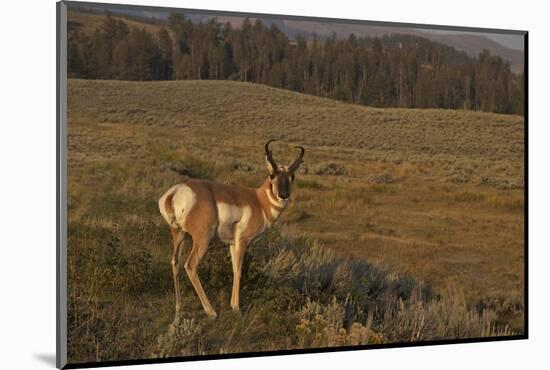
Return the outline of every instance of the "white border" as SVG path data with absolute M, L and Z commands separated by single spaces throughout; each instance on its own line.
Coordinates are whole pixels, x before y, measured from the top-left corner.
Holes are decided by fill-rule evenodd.
M 3 48 L 0 69 L 3 73 L 3 110 L 0 137 L 0 157 L 2 161 L 2 231 L 1 236 L 2 327 L 3 368 L 54 368 L 53 357 L 55 350 L 55 152 L 55 0 L 35 0 L 22 2 L 6 2 L 1 34 Z M 322 369 L 349 367 L 439 369 L 497 368 L 501 369 L 540 368 L 547 366 L 547 336 L 550 331 L 548 308 L 550 304 L 548 296 L 550 249 L 546 210 L 550 208 L 550 199 L 548 167 L 550 132 L 547 107 L 549 79 L 548 68 L 550 31 L 544 2 L 521 2 L 460 0 L 456 2 L 395 0 L 390 2 L 361 2 L 346 0 L 335 2 L 277 0 L 273 2 L 233 1 L 127 0 L 135 4 L 298 15 L 418 23 L 431 23 L 478 27 L 522 29 L 530 30 L 530 190 L 530 333 L 531 340 L 522 341 L 333 353 L 141 366 L 132 368 L 216 369 L 225 367 L 262 370 L 300 367 Z

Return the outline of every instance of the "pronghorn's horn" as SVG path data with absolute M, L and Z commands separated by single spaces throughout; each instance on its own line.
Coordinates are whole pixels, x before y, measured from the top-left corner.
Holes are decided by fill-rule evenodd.
M 296 146 L 295 148 L 299 149 L 300 151 L 297 156 L 297 157 L 293 163 L 288 167 L 288 172 L 293 173 L 291 172 L 295 172 L 302 162 L 303 157 L 305 152 L 305 149 L 301 146 Z
M 274 141 L 276 140 L 274 139 L 270 139 L 265 145 L 266 158 L 269 163 L 271 166 L 274 173 L 278 172 L 278 166 L 272 156 L 272 153 L 270 149 L 269 148 L 269 144 Z

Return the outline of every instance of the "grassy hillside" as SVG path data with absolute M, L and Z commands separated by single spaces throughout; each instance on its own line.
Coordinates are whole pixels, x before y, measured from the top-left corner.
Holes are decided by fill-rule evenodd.
M 484 159 L 496 166 L 503 160 L 515 161 L 521 158 L 523 151 L 523 119 L 518 116 L 503 115 L 466 111 L 423 109 L 379 109 L 353 105 L 256 84 L 225 81 L 192 81 L 142 82 L 104 81 L 98 84 L 92 81 L 76 81 L 71 91 L 72 110 L 83 116 L 112 123 L 135 123 L 165 125 L 181 128 L 207 126 L 212 129 L 227 129 L 238 130 L 248 135 L 255 135 L 260 141 L 267 137 L 277 137 L 311 146 L 341 147 L 374 151 L 383 151 L 385 156 L 406 156 L 409 160 L 420 159 L 424 160 L 426 155 L 449 160 L 456 159 Z
M 315 347 L 333 345 L 483 336 L 506 332 L 505 323 L 515 332 L 523 332 L 523 121 L 521 117 L 460 111 L 432 110 L 372 109 L 247 83 L 212 81 L 135 82 L 69 80 L 68 97 L 69 137 L 69 268 L 70 358 L 74 361 L 117 359 L 150 356 Z M 210 250 L 199 272 L 220 316 L 215 322 L 205 320 L 190 284 L 183 276 L 184 315 L 173 322 L 173 297 L 169 261 L 169 233 L 157 210 L 157 200 L 168 187 L 188 176 L 209 178 L 223 182 L 258 186 L 266 174 L 262 146 L 268 138 L 278 138 L 273 154 L 280 163 L 294 158 L 292 146 L 298 143 L 306 147 L 305 162 L 298 175 L 292 203 L 273 231 L 249 249 L 241 316 L 228 312 L 231 272 L 227 248 L 216 246 Z

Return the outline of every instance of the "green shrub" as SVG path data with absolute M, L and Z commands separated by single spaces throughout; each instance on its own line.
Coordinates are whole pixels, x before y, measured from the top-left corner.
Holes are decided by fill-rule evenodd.
M 314 166 L 312 170 L 314 174 L 319 175 L 325 175 L 342 176 L 347 175 L 348 171 L 344 165 L 332 162 L 326 163 L 319 163 Z
M 393 187 L 386 184 L 373 184 L 368 188 L 373 192 L 383 194 L 392 194 L 392 195 L 397 193 L 397 190 Z
M 372 320 L 368 320 L 365 325 L 358 322 L 354 322 L 346 328 L 344 325 L 347 301 L 343 304 L 339 303 L 335 297 L 329 304 L 325 305 L 307 299 L 305 304 L 300 310 L 298 314 L 300 320 L 296 328 L 297 345 L 301 348 L 316 348 L 357 345 L 364 345 L 374 343 L 380 343 L 382 340 L 382 335 L 371 330 Z
M 234 172 L 234 171 L 251 172 L 255 170 L 255 167 L 250 165 L 239 162 L 239 161 L 234 160 L 230 162 L 229 167 L 229 171 Z
M 303 189 L 322 190 L 326 188 L 320 183 L 314 180 L 297 178 L 295 182 L 295 185 L 299 188 Z
M 485 195 L 481 193 L 463 191 L 454 195 L 452 199 L 456 202 L 477 202 L 482 201 L 485 199 Z
M 164 166 L 184 177 L 202 179 L 214 180 L 219 172 L 214 163 L 213 162 L 205 161 L 199 158 L 192 156 L 186 156 L 185 158 L 166 163 Z
M 467 305 L 463 293 L 456 290 L 448 290 L 436 299 L 425 300 L 422 294 L 422 288 L 417 288 L 409 301 L 400 299 L 397 308 L 386 312 L 385 320 L 381 322 L 380 329 L 388 341 L 395 342 L 438 340 L 464 338 L 475 338 L 511 335 L 515 333 L 506 325 L 499 325 L 497 321 L 497 313 L 493 310 L 487 309 L 480 311 Z
M 460 291 L 450 291 L 441 296 L 435 295 L 429 288 L 419 285 L 412 277 L 389 273 L 371 264 L 341 257 L 319 243 L 306 239 L 288 240 L 275 230 L 271 230 L 254 245 L 245 264 L 241 297 L 244 306 L 240 315 L 222 310 L 215 320 L 206 319 L 200 311 L 182 313 L 158 339 L 158 354 L 164 356 L 301 348 L 313 348 L 389 342 L 463 338 L 512 334 L 508 327 L 499 325 L 494 310 L 469 307 Z M 212 296 L 218 291 L 229 290 L 231 283 L 226 277 L 231 275 L 230 264 L 219 260 L 228 257 L 217 252 L 200 273 Z M 216 303 L 227 305 L 228 294 L 223 302 Z
M 399 181 L 395 176 L 390 173 L 386 172 L 383 173 L 378 175 L 371 176 L 370 181 L 375 184 L 391 184 L 395 183 Z

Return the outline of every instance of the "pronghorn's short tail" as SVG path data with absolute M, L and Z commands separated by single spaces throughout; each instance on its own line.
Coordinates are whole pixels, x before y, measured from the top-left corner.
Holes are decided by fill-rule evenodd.
M 175 212 L 173 202 L 173 197 L 177 190 L 178 186 L 177 185 L 172 187 L 167 191 L 164 194 L 159 200 L 159 209 L 161 214 L 168 224 L 172 227 L 178 228 L 176 221 Z

